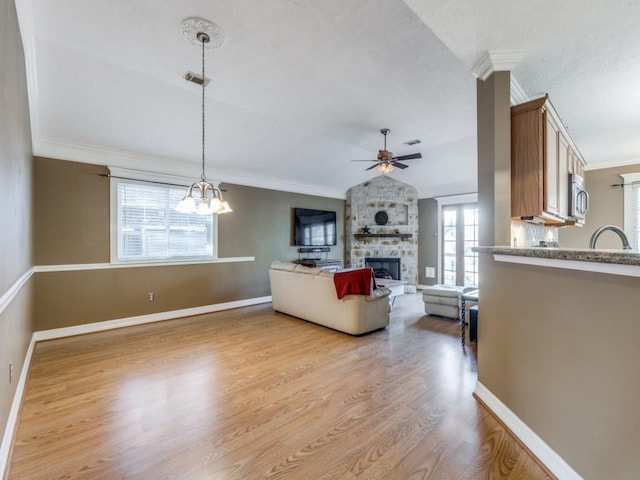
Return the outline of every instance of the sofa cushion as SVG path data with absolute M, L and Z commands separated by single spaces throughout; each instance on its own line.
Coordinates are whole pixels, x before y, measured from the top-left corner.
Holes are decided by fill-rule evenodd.
M 392 291 L 387 288 L 381 287 L 373 290 L 372 291 L 370 295 L 365 298 L 365 301 L 376 301 L 378 298 L 390 296 L 391 292 Z
M 457 298 L 463 291 L 462 287 L 446 285 L 438 284 L 430 286 L 423 288 L 423 297 L 429 296 L 446 297 L 453 297 Z
M 424 303 L 444 305 L 454 306 L 457 307 L 458 305 L 458 297 L 439 296 L 423 295 L 423 299 Z
M 274 260 L 271 265 L 271 268 L 277 270 L 290 271 L 294 271 L 297 266 L 296 264 L 292 263 L 285 262 L 281 262 L 277 260 Z
M 316 275 L 323 271 L 319 268 L 308 267 L 301 265 L 296 265 L 294 271 L 296 272 L 308 274 L 312 275 Z

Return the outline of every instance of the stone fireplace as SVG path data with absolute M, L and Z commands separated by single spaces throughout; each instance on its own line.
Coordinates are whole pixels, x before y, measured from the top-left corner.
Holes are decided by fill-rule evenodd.
M 385 175 L 381 175 L 349 189 L 347 193 L 345 223 L 346 266 L 355 268 L 370 266 L 380 274 L 397 266 L 397 271 L 390 275 L 395 278 L 407 282 L 406 292 L 416 292 L 418 261 L 417 257 L 418 233 L 418 221 L 417 192 L 415 188 Z M 393 260 L 384 264 L 388 260 Z

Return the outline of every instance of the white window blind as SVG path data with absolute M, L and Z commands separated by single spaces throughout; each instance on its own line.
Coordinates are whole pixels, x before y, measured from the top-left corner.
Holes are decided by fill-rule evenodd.
M 624 230 L 634 251 L 640 251 L 640 172 L 634 173 L 622 174 L 624 189 Z
M 216 216 L 179 213 L 174 209 L 185 193 L 185 188 L 178 186 L 164 185 L 112 178 L 112 207 L 116 214 L 113 220 L 115 229 L 112 247 L 116 249 L 116 256 L 112 255 L 112 261 L 121 262 L 150 262 L 200 259 L 207 260 L 215 258 L 214 239 Z

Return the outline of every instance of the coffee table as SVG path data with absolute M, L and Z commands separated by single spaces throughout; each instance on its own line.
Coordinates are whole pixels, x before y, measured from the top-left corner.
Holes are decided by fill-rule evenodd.
M 388 288 L 391 292 L 390 296 L 391 300 L 391 305 L 393 306 L 396 297 L 405 293 L 405 285 L 407 285 L 407 281 L 396 280 L 384 279 L 376 279 L 376 286 L 381 287 Z
M 472 302 L 477 303 L 479 299 L 479 290 L 472 290 L 461 295 L 461 341 L 463 348 L 465 345 L 465 332 L 467 324 L 466 319 L 467 306 L 467 302 Z

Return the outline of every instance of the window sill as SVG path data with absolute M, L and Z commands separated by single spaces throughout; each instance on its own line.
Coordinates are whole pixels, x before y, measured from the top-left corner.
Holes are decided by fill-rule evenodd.
M 105 263 L 83 264 L 55 265 L 43 265 L 34 267 L 34 272 L 54 272 L 65 271 L 88 270 L 127 268 L 157 267 L 162 266 L 177 266 L 222 263 L 251 262 L 255 261 L 255 257 L 228 257 L 208 260 L 173 261 L 134 263 L 135 262 L 119 263 Z

